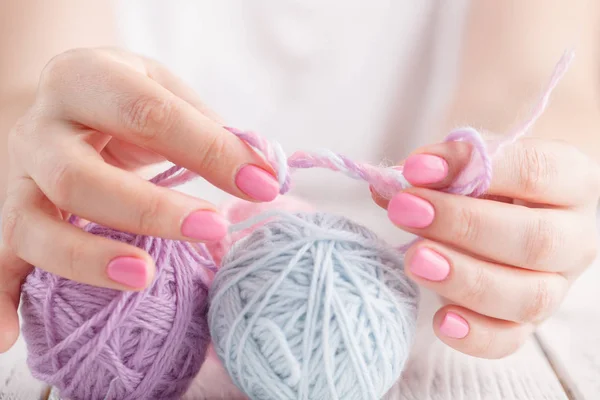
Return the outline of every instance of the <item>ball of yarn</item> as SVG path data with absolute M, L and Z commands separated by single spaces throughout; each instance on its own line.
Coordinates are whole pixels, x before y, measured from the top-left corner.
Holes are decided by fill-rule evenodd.
M 342 217 L 320 213 L 284 214 L 262 226 L 234 245 L 225 257 L 210 289 L 209 324 L 216 352 L 236 385 L 251 399 L 380 399 L 399 377 L 407 359 L 415 332 L 419 294 L 417 287 L 405 277 L 401 256 L 369 230 Z
M 305 201 L 292 195 L 278 197 L 270 202 L 257 203 L 234 198 L 222 205 L 219 210 L 231 224 L 238 224 L 251 219 L 260 215 L 262 217 L 255 220 L 253 224 L 247 228 L 233 231 L 220 241 L 207 243 L 206 247 L 217 264 L 220 265 L 222 259 L 234 243 L 247 236 L 273 218 L 263 218 L 264 213 L 275 210 L 290 212 L 314 212 L 316 207 Z M 211 399 L 215 398 L 224 399 L 244 399 L 244 396 L 232 382 L 215 351 L 213 345 L 209 345 L 206 358 L 201 370 L 194 380 L 184 398 L 191 400 L 202 398 Z
M 91 233 L 128 243 L 146 250 L 155 261 L 157 270 L 152 285 L 142 292 L 125 292 L 77 283 L 37 269 L 29 275 L 23 287 L 23 334 L 28 347 L 28 364 L 35 377 L 57 388 L 61 398 L 73 400 L 178 399 L 183 395 L 203 363 L 210 338 L 207 324 L 208 298 L 207 276 L 203 266 L 209 264 L 209 260 L 200 256 L 196 248 L 187 243 L 124 233 L 90 223 L 85 229 Z

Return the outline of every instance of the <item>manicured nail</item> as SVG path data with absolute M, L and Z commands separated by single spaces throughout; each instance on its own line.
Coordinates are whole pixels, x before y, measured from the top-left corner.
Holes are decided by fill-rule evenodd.
M 411 194 L 405 193 L 399 193 L 389 202 L 388 209 L 388 216 L 392 222 L 399 226 L 414 228 L 425 228 L 433 222 L 435 212 L 433 206 L 425 200 Z
M 468 324 L 465 319 L 454 313 L 448 312 L 444 318 L 441 324 L 439 329 L 442 334 L 451 338 L 456 339 L 461 339 L 467 336 L 470 329 Z
M 422 247 L 417 249 L 410 260 L 409 269 L 413 274 L 422 278 L 432 281 L 442 281 L 448 276 L 450 269 L 450 265 L 446 259 L 436 252 L 428 248 Z
M 118 283 L 134 288 L 141 288 L 145 286 L 147 281 L 148 275 L 146 264 L 143 260 L 133 257 L 118 257 L 110 262 L 107 267 L 107 273 L 110 279 Z
M 425 154 L 416 154 L 408 157 L 404 163 L 403 174 L 406 179 L 413 185 L 423 185 L 436 183 L 445 179 L 448 174 L 448 163 L 442 158 L 437 156 Z
M 235 180 L 237 187 L 248 196 L 256 200 L 266 202 L 274 200 L 279 195 L 279 184 L 275 177 L 266 171 L 254 165 L 245 165 L 238 173 Z
M 215 212 L 207 210 L 200 210 L 191 213 L 183 222 L 181 228 L 182 235 L 194 239 L 204 241 L 218 241 L 227 235 L 228 231 L 228 223 L 225 218 Z

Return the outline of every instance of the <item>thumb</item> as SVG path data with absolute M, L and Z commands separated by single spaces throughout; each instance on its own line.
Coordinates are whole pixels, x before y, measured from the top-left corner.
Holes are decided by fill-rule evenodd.
M 449 187 L 457 178 L 463 170 L 470 163 L 472 148 L 470 144 L 463 142 L 445 142 L 425 146 L 418 149 L 408 156 L 402 165 L 404 178 L 413 186 L 434 189 L 443 189 Z
M 398 167 L 402 172 L 407 181 L 413 186 L 440 190 L 448 187 L 457 179 L 464 168 L 468 165 L 471 158 L 472 148 L 467 142 L 453 142 L 437 143 L 421 147 L 410 154 Z M 370 188 L 372 198 L 377 205 L 385 209 L 389 201 L 376 192 L 371 186 Z

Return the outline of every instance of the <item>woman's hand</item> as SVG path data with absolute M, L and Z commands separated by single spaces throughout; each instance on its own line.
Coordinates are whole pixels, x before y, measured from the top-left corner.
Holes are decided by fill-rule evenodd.
M 269 201 L 278 195 L 278 185 L 269 166 L 239 139 L 222 128 L 215 117 L 184 84 L 155 62 L 126 52 L 108 49 L 86 49 L 66 52 L 54 58 L 46 67 L 40 79 L 36 100 L 30 109 L 18 122 L 9 136 L 10 170 L 7 197 L 2 214 L 3 243 L 0 247 L 0 352 L 8 349 L 17 338 L 19 327 L 17 313 L 21 283 L 32 265 L 69 279 L 92 285 L 125 290 L 141 290 L 153 279 L 154 261 L 140 248 L 86 233 L 65 221 L 70 214 L 123 231 L 174 239 L 209 241 L 221 239 L 227 232 L 226 222 L 211 203 L 165 188 L 155 186 L 134 173 L 140 168 L 166 159 L 197 173 L 216 186 L 234 195 L 248 200 Z
M 387 204 L 374 194 L 375 201 L 387 208 L 389 219 L 399 227 L 423 238 L 412 246 L 406 254 L 406 273 L 417 283 L 436 292 L 443 298 L 446 305 L 435 314 L 433 323 L 436 334 L 448 345 L 470 355 L 487 358 L 498 358 L 510 354 L 520 347 L 538 323 L 548 317 L 557 309 L 573 282 L 595 258 L 598 250 L 596 212 L 600 190 L 600 174 L 598 164 L 573 147 L 561 142 L 532 138 L 519 141 L 496 156 L 493 163 L 493 181 L 485 198 L 473 198 L 449 194 L 436 190 L 449 186 L 470 159 L 469 144 L 458 142 L 432 145 L 415 152 L 404 162 L 404 175 L 415 187 L 399 193 Z

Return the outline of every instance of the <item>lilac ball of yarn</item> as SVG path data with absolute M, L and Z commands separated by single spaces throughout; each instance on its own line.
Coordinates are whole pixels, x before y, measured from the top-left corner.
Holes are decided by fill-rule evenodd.
M 207 272 L 204 268 L 212 261 L 202 257 L 196 248 L 189 243 L 124 233 L 90 223 L 85 229 L 90 233 L 128 243 L 146 250 L 155 261 L 157 270 L 154 281 L 146 290 L 139 292 L 124 292 L 77 283 L 35 268 L 28 277 L 23 287 L 23 333 L 29 352 L 28 363 L 33 375 L 58 389 L 61 398 L 73 400 L 178 399 L 183 395 L 200 369 L 205 357 L 210 338 L 207 322 L 208 300 Z

